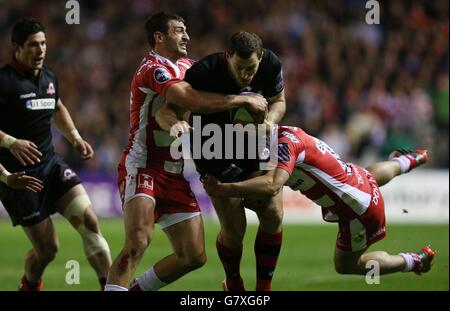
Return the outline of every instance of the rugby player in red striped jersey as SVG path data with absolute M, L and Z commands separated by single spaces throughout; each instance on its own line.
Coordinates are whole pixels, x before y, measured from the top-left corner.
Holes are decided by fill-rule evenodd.
M 170 146 L 173 140 L 168 133 L 162 130 L 155 120 L 155 115 L 165 101 L 173 102 L 187 110 L 201 112 L 214 112 L 243 107 L 260 114 L 265 114 L 267 101 L 262 96 L 227 96 L 197 91 L 183 80 L 186 70 L 191 67 L 193 60 L 186 58 L 189 39 L 183 18 L 175 14 L 167 14 L 162 12 L 152 16 L 145 24 L 148 41 L 152 50 L 141 62 L 133 78 L 131 85 L 130 114 L 130 129 L 129 140 L 118 167 L 118 183 L 124 212 L 125 234 L 125 242 L 123 248 L 111 267 L 105 290 L 117 291 L 128 290 L 134 272 L 153 236 L 154 224 L 158 223 L 170 240 L 174 251 L 156 263 L 132 284 L 131 290 L 157 290 L 204 264 L 206 259 L 204 248 L 204 229 L 199 207 L 187 181 L 183 178 L 183 159 L 173 159 L 170 153 Z
M 342 160 L 337 153 L 324 142 L 306 133 L 301 128 L 282 126 L 278 128 L 278 163 L 275 169 L 263 175 L 235 183 L 222 183 L 212 176 L 207 177 L 204 181 L 205 190 L 211 195 L 231 197 L 244 197 L 250 200 L 273 196 L 280 192 L 285 184 L 294 190 L 298 190 L 321 207 L 324 220 L 330 222 L 336 222 L 340 225 L 336 244 L 334 260 L 336 272 L 343 274 L 365 274 L 374 267 L 367 263 L 372 260 L 378 262 L 381 274 L 403 271 L 413 271 L 417 274 L 429 271 L 435 252 L 428 246 L 424 246 L 420 251 L 393 255 L 383 251 L 366 252 L 370 245 L 384 238 L 386 234 L 384 203 L 379 187 L 385 184 L 398 175 L 405 173 L 427 161 L 429 156 L 426 150 L 407 151 L 401 150 L 392 153 L 389 160 L 372 164 L 366 169 Z

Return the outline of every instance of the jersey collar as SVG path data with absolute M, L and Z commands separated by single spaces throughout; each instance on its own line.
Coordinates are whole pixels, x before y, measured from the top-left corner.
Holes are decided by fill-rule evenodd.
M 178 60 L 175 65 L 171 60 L 157 53 L 153 50 L 148 54 L 155 57 L 164 63 L 169 66 L 175 71 L 177 78 L 181 75 L 180 71 L 178 67 Z
M 9 63 L 13 68 L 16 72 L 23 76 L 27 77 L 31 76 L 34 77 L 34 74 L 32 70 L 31 70 L 27 67 L 19 63 L 13 55 Z

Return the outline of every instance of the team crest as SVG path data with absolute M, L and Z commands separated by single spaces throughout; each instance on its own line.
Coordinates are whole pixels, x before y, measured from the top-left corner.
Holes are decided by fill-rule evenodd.
M 161 84 L 166 82 L 171 79 L 171 75 L 170 74 L 165 68 L 159 67 L 154 72 L 154 77 L 155 81 Z
M 55 94 L 55 88 L 53 83 L 51 82 L 50 82 L 46 90 L 46 94 L 49 95 L 51 95 Z

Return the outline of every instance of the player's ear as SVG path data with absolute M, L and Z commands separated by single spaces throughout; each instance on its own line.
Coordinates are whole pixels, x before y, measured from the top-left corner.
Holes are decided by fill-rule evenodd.
M 232 57 L 228 51 L 225 51 L 225 57 L 228 62 L 231 58 Z
M 164 39 L 164 34 L 162 32 L 156 31 L 154 34 L 155 43 L 162 43 Z
M 13 54 L 14 54 L 19 51 L 19 45 L 18 44 L 14 42 L 12 45 L 13 45 Z

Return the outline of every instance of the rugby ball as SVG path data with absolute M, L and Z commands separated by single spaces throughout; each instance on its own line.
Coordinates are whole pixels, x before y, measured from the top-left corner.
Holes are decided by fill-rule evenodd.
M 246 108 L 240 108 L 235 112 L 233 120 L 234 123 L 244 123 L 242 124 L 251 123 L 255 123 L 256 120 L 255 119 Z

